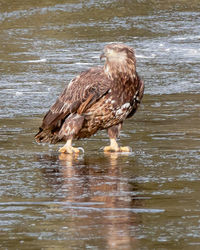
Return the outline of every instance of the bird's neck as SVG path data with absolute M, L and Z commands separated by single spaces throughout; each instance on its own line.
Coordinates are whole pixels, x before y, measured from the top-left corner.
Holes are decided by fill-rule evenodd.
M 105 65 L 104 66 L 104 71 L 108 78 L 112 80 L 123 80 L 123 82 L 125 82 L 131 80 L 133 81 L 136 75 L 136 71 L 135 62 L 131 60 L 128 60 L 124 62 L 112 62 L 106 61 Z

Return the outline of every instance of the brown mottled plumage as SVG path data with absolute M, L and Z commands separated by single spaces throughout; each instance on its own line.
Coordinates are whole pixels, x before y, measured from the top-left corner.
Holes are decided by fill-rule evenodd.
M 126 45 L 114 43 L 105 46 L 104 51 L 100 58 L 105 57 L 106 61 L 104 67 L 94 67 L 82 73 L 70 82 L 44 117 L 43 122 L 35 138 L 37 142 L 46 142 L 55 143 L 59 141 L 67 141 L 66 145 L 60 149 L 60 152 L 75 153 L 79 150 L 71 146 L 72 139 L 76 139 L 89 137 L 99 130 L 108 129 L 108 133 L 111 140 L 111 145 L 104 148 L 104 151 L 129 151 L 129 147 L 119 147 L 116 142 L 122 124 L 125 119 L 130 117 L 135 113 L 142 98 L 144 90 L 144 84 L 140 79 L 136 71 L 136 63 L 133 49 Z

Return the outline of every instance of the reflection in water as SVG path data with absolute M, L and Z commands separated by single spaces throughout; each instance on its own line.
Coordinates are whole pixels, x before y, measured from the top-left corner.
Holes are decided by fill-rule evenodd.
M 93 222 L 97 226 L 100 222 L 103 227 L 102 233 L 107 237 L 107 249 L 121 249 L 125 247 L 127 249 L 136 246 L 137 242 L 134 236 L 133 227 L 138 224 L 140 219 L 139 215 L 133 212 L 137 208 L 142 206 L 141 200 L 138 200 L 134 193 L 137 188 L 130 185 L 124 177 L 123 179 L 122 168 L 123 166 L 119 164 L 118 159 L 120 157 L 127 157 L 116 153 L 110 153 L 102 157 L 80 159 L 76 156 L 72 155 L 64 154 L 59 155 L 59 165 L 53 173 L 48 167 L 43 169 L 45 178 L 52 189 L 59 190 L 64 194 L 62 198 L 61 205 L 63 210 L 63 202 L 66 202 L 66 206 L 69 206 L 71 214 L 73 209 L 77 209 L 81 212 L 76 216 L 81 216 L 83 209 L 94 211 L 90 215 Z M 85 227 L 75 227 L 80 228 L 79 234 L 85 238 L 89 238 L 88 232 Z M 85 222 L 87 228 L 88 219 Z M 98 167 L 102 165 L 102 169 Z
M 199 248 L 200 244 L 200 208 L 199 189 L 200 173 L 199 168 L 200 156 L 199 152 L 200 144 L 199 114 L 200 102 L 199 64 L 200 55 L 199 42 L 199 0 L 137 1 L 99 1 L 95 0 L 87 1 L 74 0 L 66 1 L 50 0 L 34 1 L 0 0 L 0 7 L 0 72 L 0 212 L 0 249 L 109 249 L 113 243 L 133 248 L 136 238 L 142 249 L 184 249 Z M 134 148 L 134 156 L 110 155 L 96 155 L 98 149 L 107 143 L 107 135 L 101 134 L 80 143 L 88 150 L 85 158 L 59 159 L 57 155 L 41 156 L 41 152 L 54 151 L 51 147 L 33 144 L 33 137 L 44 113 L 66 84 L 78 73 L 90 67 L 99 65 L 99 52 L 105 44 L 115 41 L 126 43 L 135 48 L 139 72 L 143 77 L 146 86 L 144 100 L 139 113 L 124 124 L 121 139 L 123 143 Z M 36 154 L 40 154 L 40 159 L 35 159 Z

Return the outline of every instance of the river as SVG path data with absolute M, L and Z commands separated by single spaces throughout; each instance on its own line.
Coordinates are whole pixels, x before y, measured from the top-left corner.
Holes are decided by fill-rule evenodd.
M 170 0 L 166 1 L 152 0 L 103 1 L 91 0 L 86 1 L 74 0 L 34 1 L 0 0 L 0 144 L 0 249 L 149 249 L 200 249 L 200 194 L 200 76 L 199 72 L 200 58 L 200 1 Z M 111 42 L 123 42 L 135 48 L 137 63 L 137 70 L 145 84 L 145 93 L 141 107 L 132 119 L 126 120 L 120 136 L 120 145 L 133 147 L 133 152 L 129 154 L 104 154 L 102 148 L 109 143 L 105 130 L 88 139 L 77 141 L 75 145 L 85 148 L 85 153 L 78 156 L 58 155 L 59 145 L 38 145 L 33 139 L 45 113 L 68 82 L 80 72 L 94 66 L 101 65 L 99 58 L 104 45 Z

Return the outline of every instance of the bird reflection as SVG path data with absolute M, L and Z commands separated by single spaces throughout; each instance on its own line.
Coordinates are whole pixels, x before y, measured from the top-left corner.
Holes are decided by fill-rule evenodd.
M 127 156 L 116 153 L 107 153 L 107 154 L 97 155 L 81 158 L 79 156 L 67 154 L 60 154 L 56 161 L 56 156 L 52 157 L 54 158 L 53 168 L 57 168 L 54 175 L 49 170 L 49 165 L 47 168 L 43 168 L 43 173 L 48 183 L 62 198 L 62 202 L 68 202 L 71 204 L 88 207 L 88 209 L 93 208 L 94 212 L 90 213 L 90 217 L 84 220 L 84 224 L 89 224 L 99 225 L 98 234 L 101 234 L 101 237 L 106 237 L 106 248 L 111 249 L 132 249 L 136 246 L 137 242 L 135 238 L 135 234 L 134 229 L 140 221 L 139 215 L 132 212 L 132 208 L 142 207 L 141 200 L 137 199 L 135 192 L 138 186 L 130 184 L 127 175 L 124 176 L 123 169 Z M 85 229 L 79 232 L 80 235 L 86 237 L 87 230 Z M 84 211 L 80 211 L 80 215 L 84 216 Z M 77 223 L 76 228 L 82 228 Z

